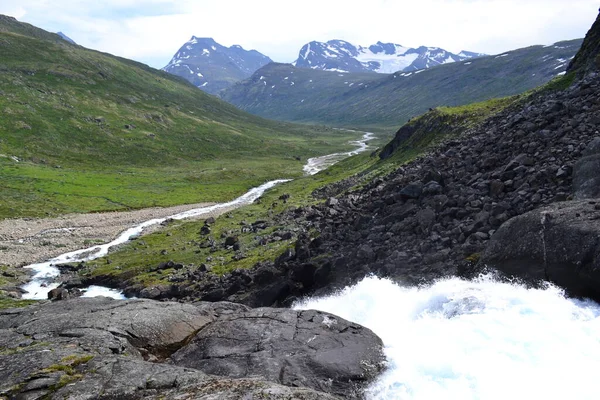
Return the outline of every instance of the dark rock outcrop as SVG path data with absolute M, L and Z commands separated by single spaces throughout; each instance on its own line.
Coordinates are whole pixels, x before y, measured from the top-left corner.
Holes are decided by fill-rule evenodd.
M 273 309 L 259 308 L 222 318 L 197 334 L 189 345 L 172 355 L 173 364 L 198 369 L 210 374 L 238 378 L 259 375 L 270 381 L 290 386 L 305 387 L 336 394 L 346 398 L 358 396 L 356 384 L 371 380 L 380 370 L 382 361 L 381 342 L 370 330 L 329 314 L 316 311 L 297 311 L 286 309 Z
M 264 329 L 250 328 L 253 323 L 261 326 L 259 316 L 243 305 L 228 303 L 207 303 L 185 304 L 147 300 L 118 301 L 106 298 L 75 299 L 36 305 L 21 309 L 0 310 L 0 398 L 144 399 L 151 398 L 237 399 L 244 398 L 289 399 L 335 399 L 334 391 L 346 394 L 339 386 L 358 389 L 378 372 L 382 361 L 380 340 L 365 328 L 349 323 L 329 314 L 314 312 L 315 324 L 301 323 L 302 318 L 292 318 L 291 314 L 310 315 L 312 311 L 259 310 L 261 316 L 278 318 L 277 328 L 282 332 L 296 332 L 299 341 L 287 342 L 289 349 L 285 352 L 286 341 L 275 340 L 281 351 L 279 362 L 284 363 L 288 357 L 293 360 L 313 360 L 328 354 L 326 361 L 304 364 L 304 373 L 323 383 L 342 376 L 348 380 L 326 392 L 314 390 L 303 380 L 283 380 L 284 385 L 258 362 L 273 363 L 278 359 L 246 359 L 246 367 L 254 372 L 252 377 L 230 371 L 218 377 L 207 374 L 218 373 L 207 365 L 207 371 L 175 365 L 169 361 L 172 354 L 191 354 L 207 336 L 201 333 L 217 330 L 221 336 L 234 338 L 240 334 L 238 321 L 245 321 L 250 330 L 240 337 L 240 342 L 269 344 Z M 348 330 L 336 333 L 337 324 L 329 331 L 318 324 L 324 320 L 334 321 Z M 215 349 L 210 344 L 203 347 L 207 355 L 226 351 L 216 337 Z M 300 341 L 307 335 L 314 337 L 312 346 L 300 347 Z M 338 367 L 347 374 L 333 375 L 335 369 L 327 368 L 335 360 L 339 361 Z M 315 349 L 323 350 L 323 354 L 315 356 Z M 372 368 L 365 367 L 365 362 L 372 362 Z M 273 328 L 273 340 L 279 338 Z M 279 314 L 288 312 L 288 318 Z
M 578 160 L 574 166 L 573 173 L 573 183 L 574 197 L 577 199 L 583 199 L 600 197 L 600 136 L 591 141 L 583 152 L 583 157 Z
M 600 201 L 579 201 L 571 202 L 557 203 L 516 217 L 503 224 L 490 241 L 481 259 L 481 263 L 495 268 L 511 276 L 521 277 L 530 281 L 548 280 L 556 283 L 573 295 L 600 299 Z
M 595 72 L 600 71 L 600 15 L 587 33 L 581 48 L 569 65 L 566 72 L 574 72 L 581 76 L 591 72 Z

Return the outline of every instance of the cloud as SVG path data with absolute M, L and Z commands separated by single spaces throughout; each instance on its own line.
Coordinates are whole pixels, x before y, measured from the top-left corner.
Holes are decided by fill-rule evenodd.
M 314 40 L 344 39 L 354 43 L 368 45 L 379 40 L 394 42 L 413 47 L 421 45 L 438 46 L 455 52 L 465 49 L 493 54 L 535 44 L 549 44 L 560 40 L 582 37 L 595 19 L 598 7 L 596 0 L 444 0 L 409 1 L 405 0 L 305 0 L 301 2 L 289 2 L 270 0 L 178 0 L 65 0 L 60 2 L 43 0 L 20 0 L 17 6 L 14 1 L 0 0 L 0 13 L 8 14 L 51 31 L 62 31 L 82 45 L 148 63 L 156 67 L 164 66 L 181 45 L 193 35 L 211 37 L 225 45 L 239 44 L 248 49 L 257 49 L 277 61 L 292 62 L 303 43 Z

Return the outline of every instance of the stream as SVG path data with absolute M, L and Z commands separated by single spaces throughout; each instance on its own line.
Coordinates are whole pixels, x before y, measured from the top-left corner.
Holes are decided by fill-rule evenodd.
M 160 224 L 169 219 L 179 220 L 188 218 L 201 216 L 217 210 L 237 208 L 252 203 L 257 199 L 267 190 L 281 183 L 290 181 L 288 178 L 270 181 L 252 189 L 241 196 L 229 202 L 214 205 L 190 210 L 170 216 L 148 220 L 126 230 L 111 242 L 62 254 L 46 261 L 29 265 L 24 267 L 32 270 L 34 274 L 29 282 L 21 287 L 27 292 L 21 298 L 28 299 L 47 299 L 48 292 L 60 285 L 56 278 L 60 276 L 60 271 L 55 265 L 93 260 L 107 255 L 111 248 L 126 242 L 142 234 L 145 228 L 155 225 Z M 336 153 L 308 159 L 303 169 L 307 175 L 312 175 L 327 168 L 345 158 L 365 151 L 369 149 L 367 142 L 374 138 L 373 133 L 365 132 L 361 139 L 349 143 L 358 147 L 351 152 Z M 105 296 L 120 299 L 125 298 L 120 291 L 99 286 L 92 286 L 83 290 L 85 297 Z

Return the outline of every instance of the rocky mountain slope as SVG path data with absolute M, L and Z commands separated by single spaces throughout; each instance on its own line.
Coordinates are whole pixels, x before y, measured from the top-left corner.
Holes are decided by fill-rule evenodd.
M 581 40 L 572 40 L 548 46 L 534 46 L 497 55 L 443 65 L 431 69 L 412 72 L 401 72 L 390 75 L 328 72 L 295 67 L 287 64 L 269 64 L 259 70 L 250 78 L 234 85 L 221 94 L 223 99 L 249 112 L 269 118 L 291 121 L 324 123 L 337 126 L 386 127 L 396 127 L 433 107 L 442 106 L 456 106 L 489 99 L 517 94 L 538 86 L 563 73 L 581 45 Z
M 341 72 L 366 72 L 393 73 L 398 71 L 411 72 L 439 65 L 467 60 L 473 58 L 485 56 L 485 54 L 463 51 L 456 55 L 441 48 L 421 46 L 417 48 L 408 48 L 398 44 L 378 42 L 368 47 L 356 46 L 346 41 L 340 40 L 331 40 L 326 42 L 313 41 L 304 45 L 301 49 L 297 60 L 293 63 L 296 67 Z
M 211 94 L 215 94 L 236 82 L 249 77 L 258 69 L 271 62 L 270 58 L 255 50 L 248 51 L 237 45 L 226 47 L 218 43 L 211 38 L 201 38 L 193 37 L 180 48 L 163 70 L 172 74 L 182 77 L 194 85 Z

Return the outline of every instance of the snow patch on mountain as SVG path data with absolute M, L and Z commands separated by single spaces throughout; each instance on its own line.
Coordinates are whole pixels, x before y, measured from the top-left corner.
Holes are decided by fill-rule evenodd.
M 298 67 L 340 72 L 364 72 L 393 73 L 397 71 L 414 71 L 428 68 L 438 65 L 461 61 L 484 56 L 483 54 L 462 50 L 459 54 L 454 54 L 443 49 L 435 47 L 428 47 L 410 48 L 398 44 L 377 42 L 376 44 L 367 47 L 354 45 L 346 41 L 340 40 L 331 40 L 327 42 L 312 41 L 303 46 L 299 53 L 299 58 L 292 64 Z

